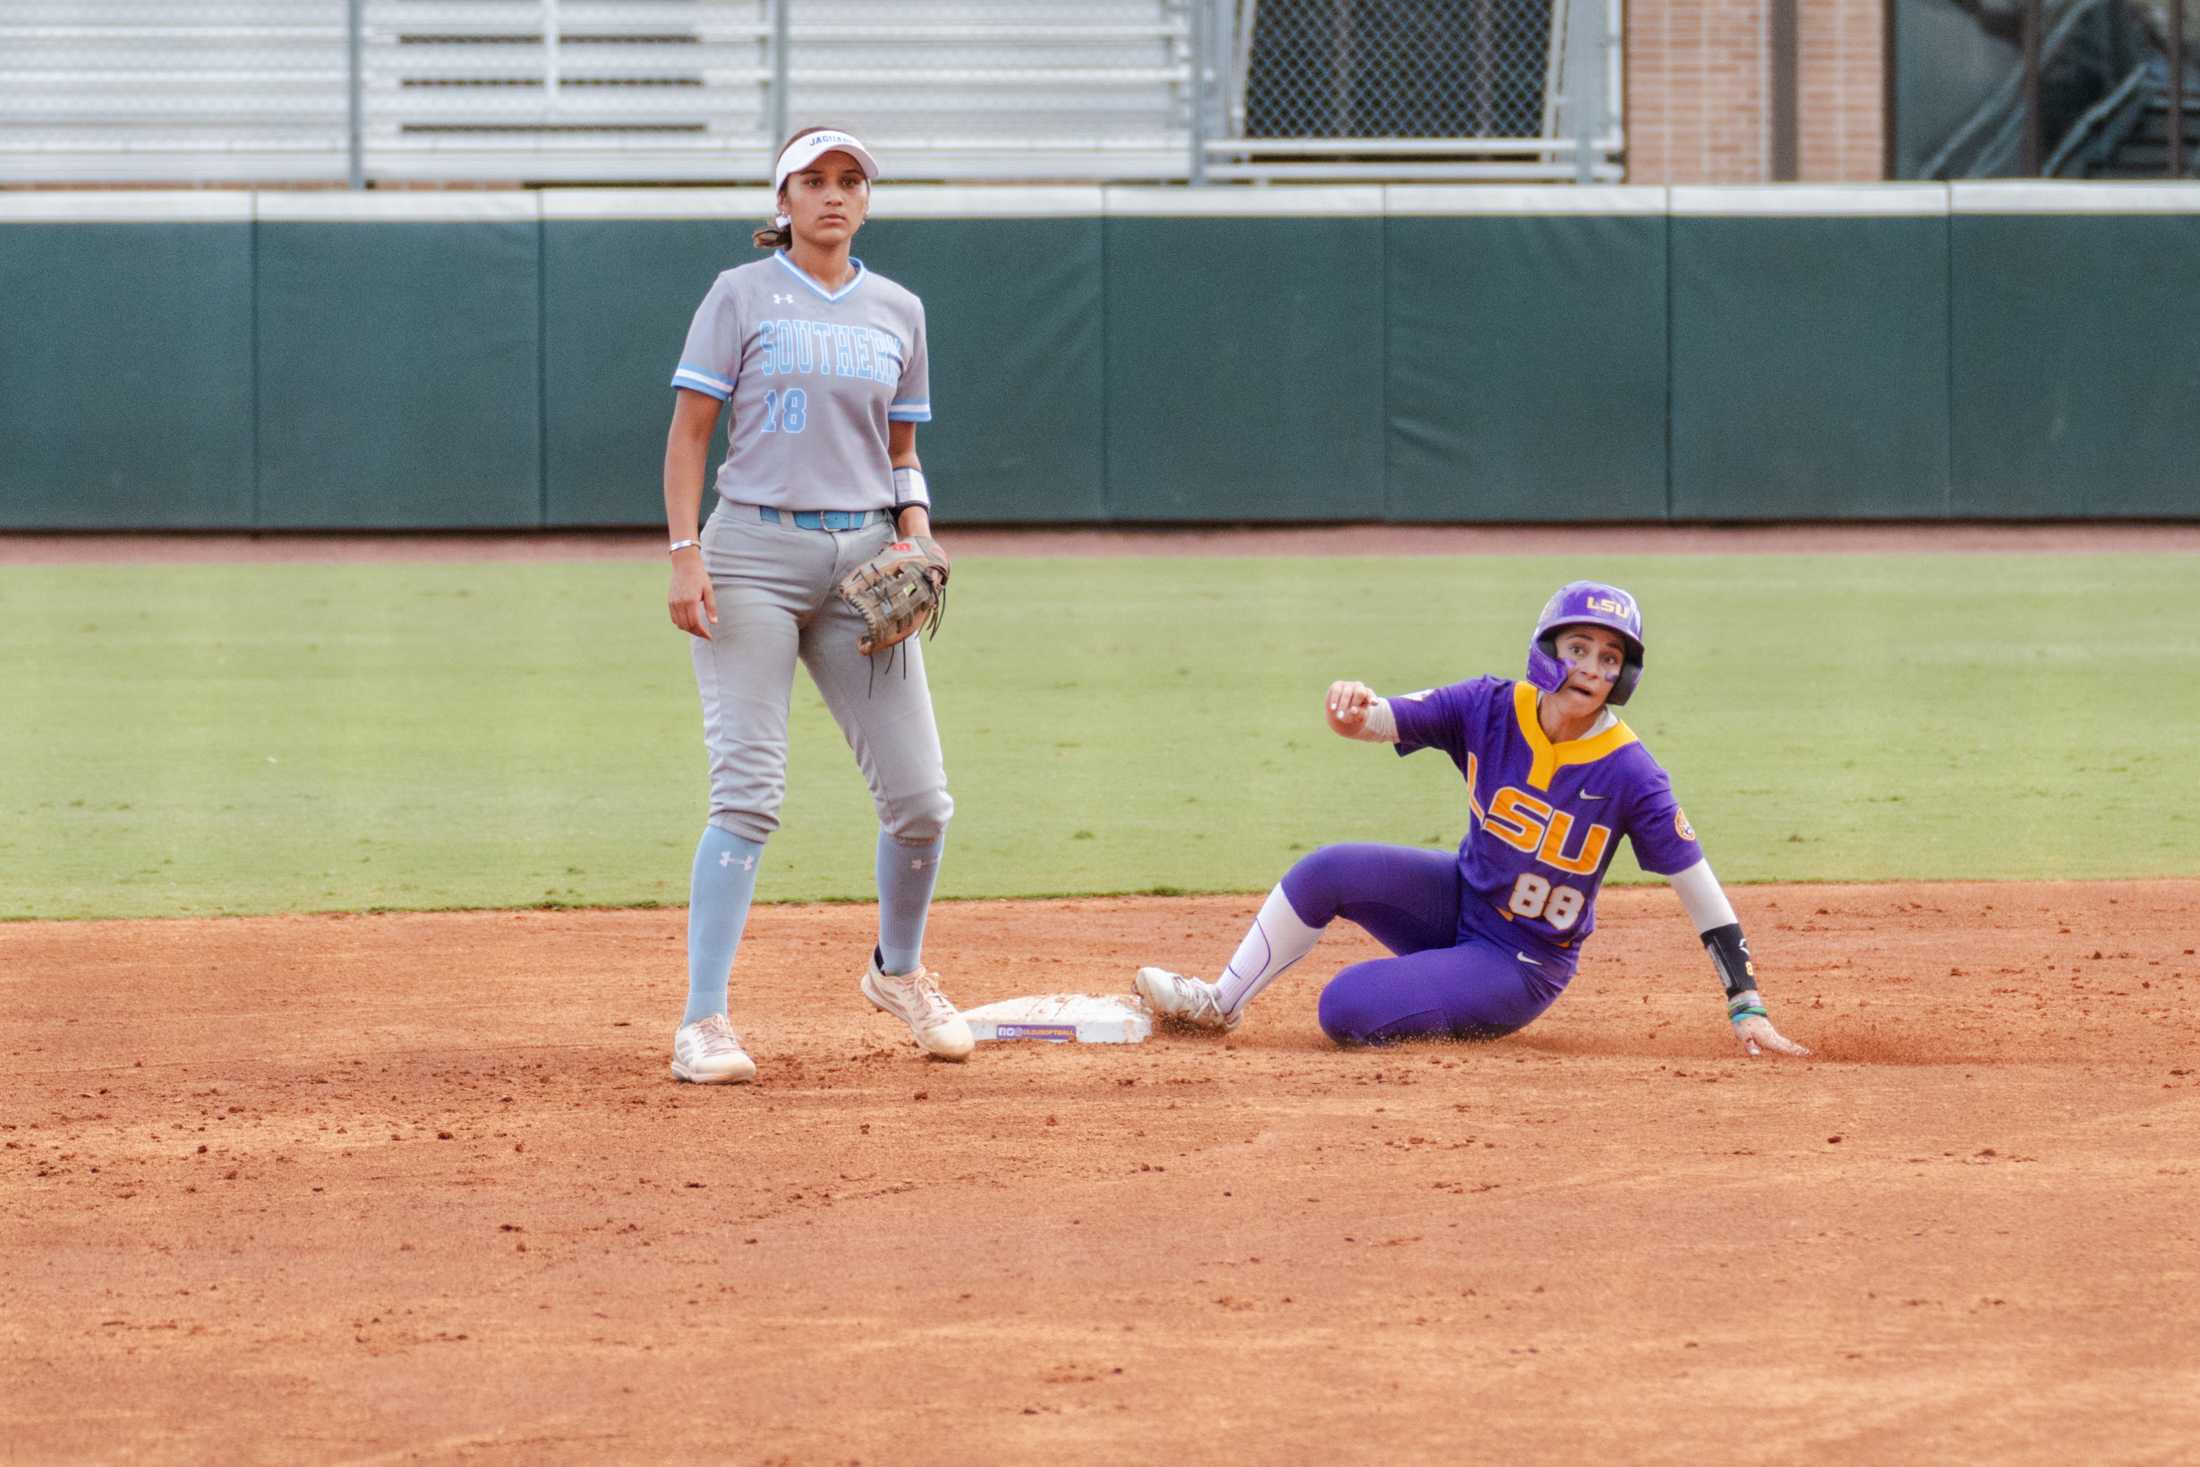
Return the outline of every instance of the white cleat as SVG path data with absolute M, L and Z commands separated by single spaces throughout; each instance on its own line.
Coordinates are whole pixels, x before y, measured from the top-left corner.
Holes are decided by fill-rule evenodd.
M 744 1083 L 754 1079 L 757 1068 L 725 1014 L 717 1014 L 683 1026 L 676 1032 L 671 1072 L 676 1078 L 693 1083 Z
M 1141 967 L 1135 976 L 1134 988 L 1158 1017 L 1175 1025 L 1211 1031 L 1226 1032 L 1236 1029 L 1244 1016 L 1227 1012 L 1221 1007 L 1217 985 L 1156 967 Z
M 874 955 L 859 985 L 865 997 L 878 1008 L 907 1024 L 920 1047 L 935 1057 L 958 1062 L 970 1056 L 975 1043 L 969 1025 L 939 989 L 936 975 L 921 966 L 913 973 L 901 975 L 883 974 Z

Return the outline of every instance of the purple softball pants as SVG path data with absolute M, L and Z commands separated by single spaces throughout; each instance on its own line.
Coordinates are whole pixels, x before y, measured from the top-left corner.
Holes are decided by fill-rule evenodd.
M 1480 931 L 1481 902 L 1463 884 L 1455 851 L 1432 851 L 1376 844 L 1343 844 L 1320 848 L 1295 864 L 1281 883 L 1290 905 L 1307 925 L 1321 928 L 1340 915 L 1363 928 L 1397 956 L 1352 964 L 1338 972 L 1319 996 L 1321 1029 L 1340 1045 L 1380 1044 L 1411 1037 L 1493 1038 L 1516 1031 L 1542 1013 L 1562 992 L 1574 969 L 1577 953 L 1540 944 L 1508 942 L 1504 931 Z M 1506 924 L 1492 912 L 1487 925 L 1501 930 Z

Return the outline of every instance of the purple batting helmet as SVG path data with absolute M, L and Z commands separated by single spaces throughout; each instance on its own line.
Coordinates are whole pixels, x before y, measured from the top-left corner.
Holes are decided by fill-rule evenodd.
M 1625 647 L 1622 669 L 1607 700 L 1612 705 L 1626 704 L 1640 679 L 1645 658 L 1641 613 L 1633 595 L 1609 584 L 1583 580 L 1567 583 L 1550 598 L 1541 612 L 1527 656 L 1527 682 L 1549 693 L 1563 687 L 1569 667 L 1556 654 L 1556 633 L 1563 626 L 1595 625 L 1619 634 Z

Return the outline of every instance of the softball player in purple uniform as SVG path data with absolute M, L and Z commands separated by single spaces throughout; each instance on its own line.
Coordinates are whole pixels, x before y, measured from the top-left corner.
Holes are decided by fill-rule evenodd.
M 959 1061 L 972 1051 L 972 1033 L 921 962 L 921 946 L 951 806 L 919 639 L 901 643 L 902 666 L 885 675 L 856 649 L 863 621 L 835 592 L 840 581 L 899 535 L 928 535 L 930 499 L 915 447 L 915 425 L 930 418 L 924 309 L 912 292 L 867 270 L 849 246 L 867 216 L 877 161 L 857 138 L 820 127 L 790 138 L 775 160 L 778 219 L 754 238 L 769 257 L 720 274 L 696 311 L 672 384 L 677 389 L 663 477 L 671 562 L 668 608 L 673 624 L 689 634 L 710 762 L 711 810 L 693 861 L 688 936 L 689 998 L 674 1040 L 673 1075 L 688 1082 L 746 1082 L 756 1071 L 727 1015 L 728 978 L 784 791 L 789 693 L 797 659 L 807 668 L 863 769 L 881 825 L 876 848 L 879 940 L 858 986 L 873 1005 L 903 1020 L 928 1054 Z M 715 511 L 699 532 L 702 483 L 712 435 L 723 406 L 731 405 L 727 455 L 717 473 Z
M 1298 862 L 1272 891 L 1221 978 L 1213 984 L 1155 967 L 1139 970 L 1135 987 L 1159 1015 L 1196 1028 L 1236 1028 L 1249 1001 L 1312 948 L 1329 922 L 1340 915 L 1362 926 L 1396 955 L 1344 967 L 1320 994 L 1319 1022 L 1341 1044 L 1376 1044 L 1414 1036 L 1493 1037 L 1519 1030 L 1563 992 L 1594 924 L 1596 894 L 1621 837 L 1630 840 L 1639 865 L 1672 881 L 1724 984 L 1733 1031 L 1746 1052 L 1809 1053 L 1777 1032 L 1766 1015 L 1741 927 L 1659 765 L 1609 706 L 1628 702 L 1645 665 L 1641 618 L 1633 596 L 1610 585 L 1579 580 L 1562 587 L 1545 605 L 1530 643 L 1525 682 L 1486 677 L 1386 700 L 1359 682 L 1339 681 L 1328 689 L 1326 711 L 1332 730 L 1348 738 L 1447 753 L 1465 777 L 1471 821 L 1456 854 L 1372 844 L 1326 846 Z

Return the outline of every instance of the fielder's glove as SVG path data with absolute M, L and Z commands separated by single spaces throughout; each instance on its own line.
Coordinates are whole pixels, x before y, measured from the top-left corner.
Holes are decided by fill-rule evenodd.
M 890 542 L 878 554 L 849 573 L 838 585 L 838 593 L 863 619 L 865 628 L 858 638 L 858 650 L 867 656 L 892 648 L 923 628 L 935 633 L 943 616 L 949 562 L 932 537 L 920 535 Z
M 1737 995 L 1729 1001 L 1729 1016 L 1736 1036 L 1750 1056 L 1757 1056 L 1763 1049 L 1794 1056 L 1808 1056 L 1811 1052 L 1808 1048 L 1782 1037 L 1770 1022 L 1759 994 L 1753 989 Z

